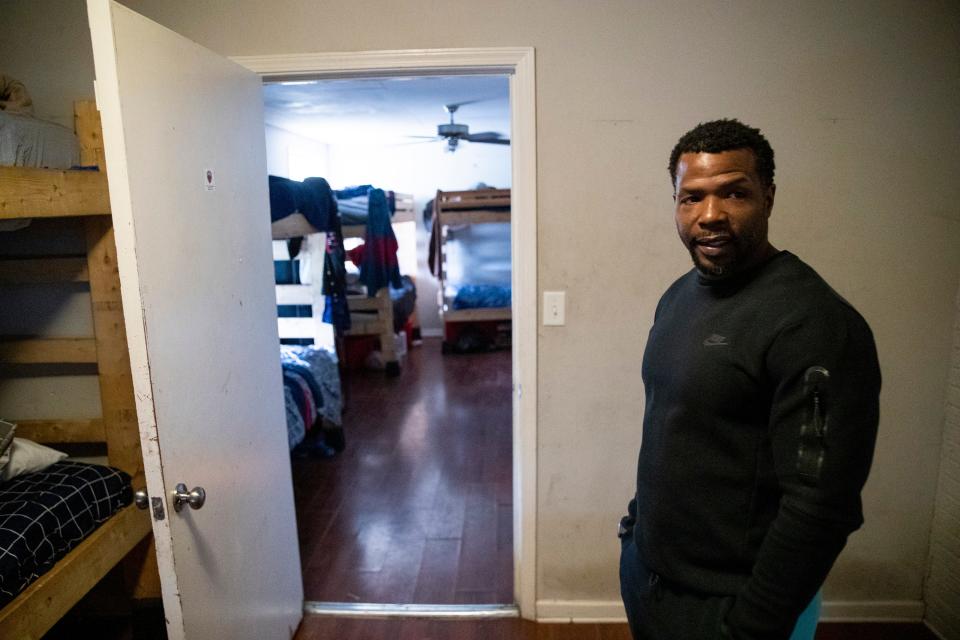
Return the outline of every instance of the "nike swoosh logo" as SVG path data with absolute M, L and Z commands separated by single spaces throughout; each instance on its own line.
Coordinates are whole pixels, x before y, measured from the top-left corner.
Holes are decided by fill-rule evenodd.
M 717 334 L 713 334 L 707 338 L 703 341 L 703 345 L 708 347 L 717 346 L 729 346 L 729 343 L 726 337 Z

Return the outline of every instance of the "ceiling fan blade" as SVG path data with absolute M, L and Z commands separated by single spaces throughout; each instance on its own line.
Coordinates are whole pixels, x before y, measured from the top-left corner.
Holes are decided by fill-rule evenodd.
M 443 140 L 442 138 L 438 137 L 412 136 L 408 137 L 415 138 L 420 138 L 406 142 L 399 142 L 386 145 L 391 147 L 416 145 L 425 144 L 436 142 Z
M 448 112 L 453 111 L 462 106 L 482 102 L 487 100 L 490 98 L 480 98 L 476 99 L 467 100 L 453 103 L 448 103 L 444 105 L 444 109 Z
M 465 139 L 471 142 L 498 144 L 509 145 L 510 141 L 509 138 L 504 138 L 501 133 L 487 131 L 489 132 L 479 132 L 471 134 L 465 137 Z

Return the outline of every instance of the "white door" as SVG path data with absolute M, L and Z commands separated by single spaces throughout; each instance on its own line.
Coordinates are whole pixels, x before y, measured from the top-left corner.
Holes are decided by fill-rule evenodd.
M 286 431 L 275 310 L 261 90 L 258 76 L 110 0 L 87 0 L 118 252 L 123 304 L 149 495 L 155 503 L 162 497 L 162 513 L 155 509 L 153 524 L 170 639 L 268 639 L 292 637 L 302 615 L 302 587 Z M 175 510 L 172 495 L 178 483 L 205 488 L 206 501 L 202 508 Z

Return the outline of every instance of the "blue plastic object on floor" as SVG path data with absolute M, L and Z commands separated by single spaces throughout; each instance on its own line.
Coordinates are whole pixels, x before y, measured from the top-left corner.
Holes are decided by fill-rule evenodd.
M 798 619 L 790 640 L 813 640 L 820 614 L 822 599 L 822 591 L 818 591 L 808 606 L 801 614 Z

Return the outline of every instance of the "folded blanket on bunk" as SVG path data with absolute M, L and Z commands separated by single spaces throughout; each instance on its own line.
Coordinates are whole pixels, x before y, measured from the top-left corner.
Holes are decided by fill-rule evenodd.
M 337 204 L 331 188 L 324 178 L 312 177 L 300 182 L 281 177 L 268 175 L 271 216 L 273 222 L 297 212 L 301 213 L 318 231 L 331 231 L 337 216 Z
M 369 193 L 375 188 L 371 185 L 362 185 L 334 191 L 342 224 L 347 225 L 362 225 L 367 223 L 369 204 Z M 396 200 L 394 191 L 386 191 L 387 201 L 389 211 L 391 218 L 396 210 Z
M 129 475 L 113 468 L 72 461 L 61 461 L 40 471 L 22 475 L 0 485 L 0 606 L 4 605 L 50 568 L 112 515 L 132 501 L 132 492 Z

